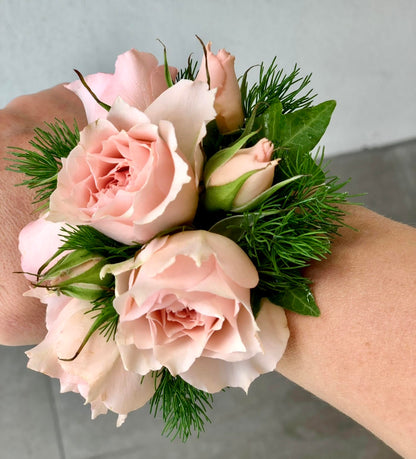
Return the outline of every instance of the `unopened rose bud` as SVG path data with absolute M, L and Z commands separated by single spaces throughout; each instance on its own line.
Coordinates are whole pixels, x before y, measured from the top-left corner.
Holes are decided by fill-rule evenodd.
M 256 143 L 253 147 L 239 149 L 226 161 L 221 163 L 218 167 L 214 169 L 206 179 L 206 198 L 205 202 L 206 206 L 209 210 L 233 210 L 242 206 L 246 205 L 272 186 L 273 182 L 275 168 L 278 163 L 279 159 L 272 160 L 272 156 L 274 149 L 273 143 L 264 137 Z M 211 158 L 215 162 L 215 156 L 223 153 L 219 152 Z
M 210 79 L 210 89 L 217 89 L 214 106 L 217 113 L 216 122 L 221 133 L 225 133 L 234 131 L 242 125 L 244 120 L 241 98 L 241 94 L 237 78 L 235 73 L 234 64 L 235 57 L 230 54 L 226 50 L 222 49 L 215 55 L 211 50 L 211 42 L 206 46 L 207 56 L 207 61 L 204 57 L 199 71 L 196 80 L 207 82 L 207 77 L 206 66 L 208 66 L 208 71 Z
M 41 275 L 37 285 L 55 290 L 65 295 L 85 300 L 93 301 L 103 294 L 103 290 L 111 283 L 111 276 L 108 275 L 103 278 L 100 277 L 100 271 L 107 262 L 103 257 L 93 255 L 86 250 L 80 249 L 70 252 L 59 260 L 54 266 Z

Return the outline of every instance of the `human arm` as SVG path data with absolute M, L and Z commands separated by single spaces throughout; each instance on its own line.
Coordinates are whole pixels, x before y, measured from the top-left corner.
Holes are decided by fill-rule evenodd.
M 416 320 L 416 229 L 387 219 L 364 208 L 352 206 L 347 208 L 346 222 L 358 230 L 342 229 L 342 237 L 337 237 L 332 248 L 332 254 L 326 261 L 315 264 L 304 273 L 313 280 L 313 291 L 321 311 L 321 317 L 315 318 L 287 313 L 291 335 L 286 353 L 276 369 L 290 379 L 351 417 L 368 429 L 406 458 L 416 457 L 416 335 L 414 331 Z
M 5 159 L 10 156 L 7 152 L 8 146 L 28 148 L 28 142 L 33 136 L 33 128 L 42 126 L 44 121 L 51 122 L 56 118 L 65 120 L 71 127 L 75 117 L 81 127 L 85 122 L 83 108 L 78 98 L 70 91 L 60 85 L 33 95 L 22 96 L 14 100 L 0 111 L 0 210 L 1 232 L 0 245 L 1 249 L 0 268 L 0 344 L 15 345 L 33 344 L 39 342 L 45 334 L 44 305 L 32 298 L 23 298 L 22 293 L 28 289 L 28 283 L 24 277 L 15 273 L 20 270 L 20 256 L 17 245 L 19 231 L 27 223 L 35 218 L 34 209 L 31 203 L 33 197 L 26 187 L 19 187 L 13 186 L 21 181 L 23 177 L 17 174 L 6 170 L 7 163 Z
M 314 280 L 314 292 L 322 312 L 321 318 L 311 318 L 288 313 L 291 336 L 288 349 L 278 368 L 283 374 L 346 413 L 368 428 L 402 454 L 415 454 L 413 416 L 415 412 L 415 401 L 411 399 L 415 392 L 415 344 L 411 328 L 415 320 L 416 310 L 412 293 L 415 289 L 416 230 L 393 222 L 364 209 L 351 207 L 347 222 L 360 231 L 342 230 L 343 237 L 335 239 L 333 254 L 328 260 L 314 266 L 305 274 Z M 12 345 L 35 343 L 44 335 L 44 306 L 37 301 L 20 296 L 28 287 L 24 277 L 12 273 L 20 269 L 17 239 L 20 229 L 29 221 L 34 219 L 31 198 L 26 189 L 13 187 L 22 178 L 0 168 L 0 218 L 3 223 L 2 252 L 0 267 L 0 343 Z M 56 117 L 65 119 L 71 125 L 74 114 L 83 125 L 82 107 L 77 98 L 61 86 L 37 95 L 21 97 L 0 112 L 0 152 L 4 158 L 7 145 L 26 146 L 33 133 L 33 127 L 41 125 L 44 120 L 51 121 Z

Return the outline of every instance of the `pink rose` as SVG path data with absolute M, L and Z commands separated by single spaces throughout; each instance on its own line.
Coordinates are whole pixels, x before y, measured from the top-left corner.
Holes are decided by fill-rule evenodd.
M 63 223 L 58 223 L 50 222 L 41 217 L 25 226 L 20 232 L 19 237 L 19 250 L 21 254 L 21 266 L 26 278 L 32 282 L 36 282 L 37 278 L 32 274 L 36 274 L 41 266 L 51 257 L 55 254 L 61 244 L 59 233 Z M 31 288 L 23 294 L 24 296 L 37 298 L 48 307 L 47 321 L 46 326 L 48 327 L 50 319 L 56 316 L 63 306 L 67 304 L 70 298 L 63 295 L 58 296 L 54 293 L 44 288 Z
M 192 221 L 195 214 L 198 197 L 198 182 L 203 160 L 199 144 L 205 133 L 205 124 L 216 115 L 213 106 L 214 94 L 202 83 L 183 80 L 167 90 L 143 112 L 128 105 L 119 98 L 115 101 L 106 119 L 100 119 L 88 125 L 81 133 L 80 142 L 62 162 L 62 168 L 58 175 L 57 189 L 51 194 L 49 221 L 64 221 L 70 224 L 88 224 L 109 236 L 124 243 L 145 242 L 161 231 Z
M 216 121 L 220 132 L 224 133 L 231 132 L 239 128 L 243 124 L 244 116 L 242 106 L 240 90 L 234 67 L 234 63 L 235 57 L 223 49 L 221 49 L 216 56 L 211 50 L 211 41 L 206 47 L 207 52 L 208 70 L 210 78 L 210 88 L 217 88 L 217 91 L 214 105 L 217 113 Z M 199 72 L 195 80 L 207 81 L 206 64 L 206 60 L 204 55 Z
M 108 340 L 98 332 L 94 333 L 78 356 L 73 361 L 66 361 L 61 359 L 71 359 L 75 354 L 91 326 L 93 322 L 92 315 L 87 313 L 91 308 L 91 304 L 86 301 L 68 298 L 69 301 L 58 309 L 47 307 L 47 323 L 48 333 L 42 342 L 26 353 L 29 358 L 28 367 L 34 370 L 55 378 L 60 378 L 61 392 L 73 391 L 81 394 L 91 406 L 93 419 L 100 414 L 105 414 L 108 409 L 119 414 L 117 425 L 122 425 L 128 413 L 141 407 L 151 398 L 154 392 L 154 378 L 149 374 L 143 378 L 124 369 L 116 342 L 112 340 Z
M 129 412 L 139 408 L 147 402 L 154 393 L 154 379 L 149 375 L 142 380 L 136 375 L 124 369 L 116 343 L 97 333 L 93 334 L 89 341 L 77 358 L 70 363 L 59 359 L 73 356 L 93 323 L 92 314 L 85 314 L 93 307 L 89 302 L 53 293 L 44 288 L 33 288 L 24 295 L 38 298 L 47 305 L 46 312 L 46 321 L 47 335 L 41 343 L 27 352 L 29 358 L 28 367 L 53 377 L 60 379 L 62 392 L 72 391 L 80 393 L 91 405 L 93 418 L 100 414 L 105 414 L 109 409 L 119 414 L 118 425 L 122 423 Z M 36 273 L 39 268 L 49 257 L 53 255 L 61 244 L 58 235 L 63 224 L 50 222 L 42 218 L 26 225 L 19 235 L 19 246 L 22 256 L 22 268 Z
M 22 270 L 30 281 L 35 282 L 36 278 L 34 275 L 43 264 L 54 255 L 62 243 L 59 236 L 60 230 L 64 225 L 62 222 L 52 222 L 48 221 L 43 217 L 29 223 L 20 231 L 19 238 L 19 250 L 21 254 L 21 264 Z
M 142 111 L 147 107 L 164 91 L 168 88 L 164 73 L 164 66 L 158 64 L 156 57 L 151 54 L 142 52 L 132 49 L 118 56 L 116 61 L 114 74 L 97 73 L 85 77 L 86 82 L 100 100 L 111 106 L 115 101 L 117 97 L 121 97 L 126 103 L 137 108 Z M 79 80 L 65 86 L 77 94 L 83 102 L 88 122 L 92 122 L 99 118 L 105 118 L 107 111 L 97 103 Z M 172 80 L 176 78 L 177 71 L 173 66 L 170 70 Z
M 247 390 L 251 382 L 260 374 L 274 370 L 285 348 L 288 337 L 286 317 L 282 309 L 267 302 L 263 306 L 256 322 L 250 306 L 250 289 L 258 283 L 258 274 L 251 261 L 238 245 L 224 236 L 204 231 L 188 231 L 154 240 L 131 261 L 126 262 L 124 269 L 117 266 L 114 271 L 116 278 L 116 298 L 113 305 L 120 315 L 118 331 L 116 338 L 125 368 L 142 375 L 165 366 L 174 375 L 178 375 L 195 387 L 213 393 L 227 386 L 240 387 Z
M 231 210 L 247 204 L 272 186 L 274 177 L 274 171 L 279 159 L 271 160 L 274 149 L 273 143 L 264 137 L 256 143 L 253 147 L 240 149 L 229 159 L 225 162 L 221 163 L 206 179 L 206 191 L 207 207 L 214 210 L 219 208 L 225 210 Z M 215 162 L 215 154 L 211 159 Z

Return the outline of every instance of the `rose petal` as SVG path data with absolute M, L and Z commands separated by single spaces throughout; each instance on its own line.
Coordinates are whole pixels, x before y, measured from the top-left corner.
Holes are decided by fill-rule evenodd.
M 198 146 L 206 133 L 206 124 L 216 117 L 216 113 L 213 107 L 215 96 L 215 91 L 209 91 L 206 83 L 181 80 L 163 93 L 145 110 L 146 115 L 151 119 L 153 123 L 157 124 L 162 120 L 169 120 L 174 126 L 176 135 L 180 151 L 192 166 L 196 177 L 198 183 L 202 173 L 203 157 L 202 152 Z
M 52 222 L 48 221 L 43 218 L 31 222 L 22 229 L 19 235 L 19 250 L 21 254 L 21 263 L 22 269 L 28 279 L 35 282 L 37 277 L 28 275 L 28 273 L 36 274 L 38 270 L 48 259 L 54 255 L 62 243 L 59 235 L 61 228 L 65 225 L 61 222 Z
M 114 75 L 110 74 L 100 73 L 86 76 L 85 81 L 100 101 L 112 106 L 117 97 L 121 97 L 130 105 L 143 111 L 151 102 L 167 89 L 167 85 L 164 73 L 164 66 L 159 66 L 156 58 L 151 54 L 142 52 L 132 49 L 118 56 L 115 65 L 115 71 Z M 89 92 L 83 85 L 78 79 L 65 87 L 76 93 L 83 102 L 87 117 L 88 123 L 97 119 L 106 117 L 106 110 L 95 101 Z M 171 66 L 169 69 L 173 80 L 176 78 L 177 70 Z
M 260 329 L 259 334 L 259 338 L 263 348 L 263 352 L 260 352 L 250 359 L 231 363 L 223 360 L 202 357 L 196 360 L 187 372 L 181 374 L 181 377 L 190 384 L 202 390 L 212 393 L 217 392 L 225 387 L 241 387 L 247 392 L 248 388 L 252 381 L 262 374 L 268 372 L 273 371 L 285 350 L 289 336 L 286 316 L 283 309 L 267 300 L 263 300 L 259 314 L 257 318 L 257 323 Z

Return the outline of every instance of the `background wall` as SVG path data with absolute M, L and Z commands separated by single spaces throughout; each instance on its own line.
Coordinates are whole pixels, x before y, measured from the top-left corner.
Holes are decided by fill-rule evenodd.
M 317 101 L 335 98 L 338 104 L 331 126 L 324 140 L 327 154 L 334 154 L 403 140 L 416 137 L 416 63 L 414 21 L 416 17 L 416 2 L 408 0 L 211 0 L 81 0 L 0 0 L 0 107 L 19 94 L 33 92 L 57 83 L 74 79 L 73 67 L 85 73 L 112 72 L 116 55 L 132 47 L 152 52 L 162 59 L 162 48 L 155 38 L 160 38 L 168 47 L 170 63 L 182 68 L 190 52 L 200 55 L 199 45 L 193 35 L 197 34 L 207 41 L 212 40 L 214 50 L 224 47 L 237 56 L 237 69 L 239 74 L 252 65 L 263 61 L 268 64 L 274 55 L 278 56 L 280 65 L 289 71 L 297 61 L 304 74 L 313 72 L 312 86 L 319 95 Z

